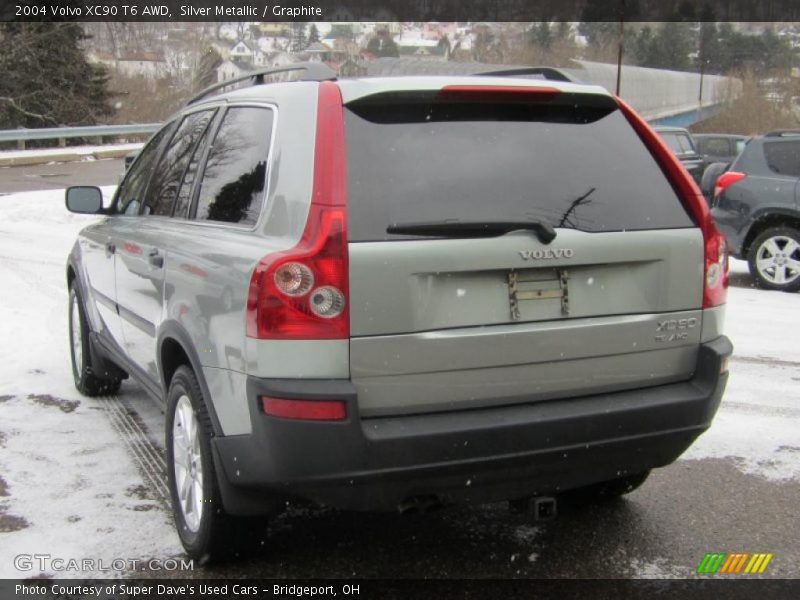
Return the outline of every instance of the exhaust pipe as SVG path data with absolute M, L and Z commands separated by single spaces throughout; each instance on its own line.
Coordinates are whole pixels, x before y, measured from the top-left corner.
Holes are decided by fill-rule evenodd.
M 417 514 L 421 514 L 433 512 L 441 508 L 443 503 L 434 495 L 422 495 L 420 496 L 414 496 L 407 498 L 398 504 L 398 512 L 403 515 Z
M 557 515 L 557 501 L 555 497 L 541 496 L 542 497 L 531 496 L 514 500 L 510 502 L 510 507 L 519 512 L 524 512 L 532 516 L 535 521 L 542 522 L 550 521 L 555 519 Z

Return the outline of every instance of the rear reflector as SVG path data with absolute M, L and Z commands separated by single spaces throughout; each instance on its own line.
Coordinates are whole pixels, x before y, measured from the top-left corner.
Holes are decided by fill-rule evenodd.
M 716 198 L 729 186 L 742 180 L 746 177 L 746 174 L 741 172 L 729 171 L 719 176 L 715 184 L 713 196 Z
M 346 419 L 346 406 L 344 401 L 335 400 L 329 401 L 308 400 L 304 399 L 295 400 L 260 396 L 263 411 L 268 415 L 287 419 L 325 421 L 340 421 Z

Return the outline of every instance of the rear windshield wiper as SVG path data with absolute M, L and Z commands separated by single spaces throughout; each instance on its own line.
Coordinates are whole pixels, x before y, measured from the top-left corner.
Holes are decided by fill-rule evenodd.
M 549 224 L 537 220 L 514 221 L 470 221 L 446 220 L 442 221 L 407 223 L 397 223 L 389 225 L 385 231 L 389 234 L 457 238 L 474 238 L 497 237 L 513 231 L 522 230 L 530 230 L 536 233 L 540 241 L 544 244 L 549 244 L 556 238 L 556 230 Z

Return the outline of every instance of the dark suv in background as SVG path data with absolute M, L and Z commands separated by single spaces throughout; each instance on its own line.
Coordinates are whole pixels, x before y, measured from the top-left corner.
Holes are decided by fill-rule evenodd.
M 729 164 L 739 155 L 744 148 L 748 138 L 747 136 L 727 134 L 706 133 L 708 134 L 691 134 L 697 150 L 708 164 L 718 162 Z
M 761 137 L 753 138 L 727 171 L 717 178 L 713 193 L 712 213 L 719 227 L 728 240 L 730 253 L 734 256 L 748 261 L 750 271 L 758 285 L 765 288 L 792 292 L 800 289 L 800 210 L 798 206 L 798 184 L 800 180 L 800 130 L 773 131 Z

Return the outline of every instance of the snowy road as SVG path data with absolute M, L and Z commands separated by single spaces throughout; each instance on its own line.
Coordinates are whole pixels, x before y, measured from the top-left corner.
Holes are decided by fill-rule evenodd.
M 656 471 L 645 486 L 613 506 L 583 508 L 563 506 L 558 521 L 536 526 L 499 505 L 455 509 L 424 516 L 356 515 L 327 510 L 294 510 L 269 525 L 262 554 L 220 569 L 175 573 L 180 576 L 353 577 L 690 577 L 706 551 L 772 552 L 775 556 L 765 575 L 775 577 L 800 577 L 800 520 L 796 508 L 800 492 L 800 310 L 800 295 L 753 290 L 741 263 L 737 263 L 729 298 L 726 330 L 736 347 L 728 390 L 713 426 L 676 465 Z M 66 213 L 60 190 L 0 195 L 0 332 L 5 343 L 0 346 L 0 578 L 54 573 L 51 568 L 16 569 L 15 556 L 46 553 L 60 558 L 127 559 L 163 559 L 183 556 L 165 506 L 160 411 L 134 384 L 127 382 L 116 398 L 91 399 L 80 396 L 72 386 L 67 345 L 65 259 L 78 230 L 93 219 Z

